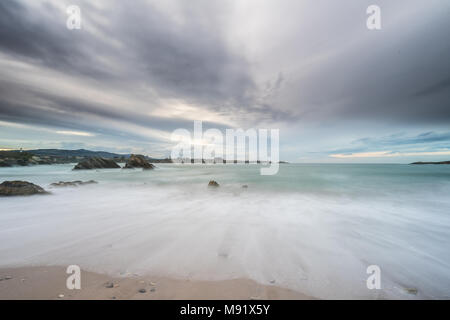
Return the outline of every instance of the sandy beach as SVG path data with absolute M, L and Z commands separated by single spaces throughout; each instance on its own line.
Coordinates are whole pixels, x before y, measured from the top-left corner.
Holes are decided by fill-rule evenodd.
M 119 299 L 134 299 L 138 300 L 147 299 L 190 299 L 197 300 L 220 299 L 237 299 L 241 300 L 254 299 L 296 299 L 303 300 L 312 298 L 301 293 L 279 287 L 274 284 L 263 285 L 247 279 L 237 279 L 221 281 L 197 281 L 133 275 L 116 278 L 105 275 L 81 270 L 81 289 L 68 290 L 66 286 L 67 276 L 65 267 L 49 266 L 34 267 L 0 268 L 0 299 L 56 299 L 63 300 L 96 299 L 104 300 Z

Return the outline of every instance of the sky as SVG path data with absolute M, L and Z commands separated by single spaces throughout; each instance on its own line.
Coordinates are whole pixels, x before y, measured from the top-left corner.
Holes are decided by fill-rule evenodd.
M 36 1 L 0 0 L 0 149 L 18 149 L 54 148 L 102 150 L 121 153 L 140 153 L 156 157 L 169 156 L 174 145 L 170 134 L 181 127 L 193 132 L 194 121 L 202 121 L 204 128 L 280 129 L 280 159 L 292 162 L 336 162 L 399 163 L 450 160 L 450 2 L 446 0 L 358 0 L 328 1 L 318 0 L 251 0 L 241 1 L 195 0 L 121 1 L 117 0 L 83 1 L 72 0 Z M 381 30 L 369 30 L 366 25 L 368 6 L 374 4 L 381 8 Z M 69 5 L 77 5 L 81 11 L 81 29 L 67 29 L 66 23 L 69 16 L 66 11 Z

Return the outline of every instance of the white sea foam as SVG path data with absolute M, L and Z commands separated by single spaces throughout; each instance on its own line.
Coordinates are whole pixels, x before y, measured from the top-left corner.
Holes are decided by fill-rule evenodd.
M 275 280 L 276 284 L 322 298 L 415 298 L 403 288 L 418 288 L 418 297 L 443 298 L 450 296 L 450 216 L 449 184 L 448 171 L 438 174 L 434 171 L 419 176 L 403 173 L 415 169 L 387 166 L 382 171 L 389 171 L 385 176 L 375 173 L 380 169 L 368 167 L 362 171 L 360 167 L 334 169 L 326 166 L 310 168 L 292 165 L 281 167 L 279 177 L 259 177 L 257 169 L 244 166 L 191 166 L 159 165 L 156 171 L 124 170 L 72 171 L 68 165 L 0 169 L 0 180 L 22 179 L 37 183 L 51 191 L 53 195 L 43 196 L 0 198 L 0 266 L 33 265 L 63 265 L 76 264 L 89 270 L 117 275 L 131 273 L 152 274 L 195 279 L 210 279 L 251 278 L 263 284 Z M 382 290 L 368 290 L 366 286 L 366 267 L 373 264 L 379 265 L 382 272 Z M 51 181 L 96 179 L 100 184 L 69 188 L 48 188 Z M 216 190 L 206 188 L 209 179 L 217 179 L 222 186 Z M 249 184 L 249 189 L 240 188 L 243 183 Z M 400 173 L 393 179 L 392 170 Z M 448 170 L 417 168 L 421 170 Z

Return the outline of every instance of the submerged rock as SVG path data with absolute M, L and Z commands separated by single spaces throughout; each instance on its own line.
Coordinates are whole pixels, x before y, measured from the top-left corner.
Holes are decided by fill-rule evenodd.
M 96 184 L 99 182 L 92 180 L 91 180 L 83 182 L 84 181 L 66 181 L 68 182 L 61 181 L 56 183 L 52 183 L 51 186 L 58 187 L 76 186 L 83 185 L 92 184 Z
M 247 189 L 248 187 L 248 185 L 243 185 L 242 188 Z
M 98 157 L 94 157 L 82 161 L 77 164 L 73 169 L 75 170 L 86 169 L 93 169 L 112 168 L 120 168 L 120 167 L 114 160 L 105 158 Z
M 220 186 L 216 181 L 212 180 L 210 182 L 209 180 L 208 187 L 213 187 L 215 188 Z
M 148 161 L 143 155 L 138 155 L 132 154 L 126 163 L 126 166 L 125 164 L 124 169 L 142 168 L 145 169 L 154 169 L 155 166 Z
M 0 196 L 17 196 L 24 195 L 45 194 L 50 193 L 46 191 L 41 187 L 32 183 L 24 181 L 4 181 L 0 186 Z

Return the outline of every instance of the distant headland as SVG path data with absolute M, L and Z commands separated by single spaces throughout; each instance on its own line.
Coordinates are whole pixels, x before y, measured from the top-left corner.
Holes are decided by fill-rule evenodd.
M 74 150 L 52 149 L 37 149 L 35 150 L 16 150 L 0 151 L 0 167 L 23 166 L 43 164 L 52 164 L 75 163 L 92 158 L 101 158 L 110 159 L 119 162 L 126 162 L 130 158 L 131 154 L 120 154 L 101 151 L 93 151 L 82 149 Z M 153 163 L 172 163 L 171 159 L 165 158 L 166 159 L 161 159 L 149 157 L 145 157 L 148 162 Z
M 415 162 L 409 164 L 418 165 L 434 164 L 450 164 L 450 161 L 442 161 L 438 162 Z

